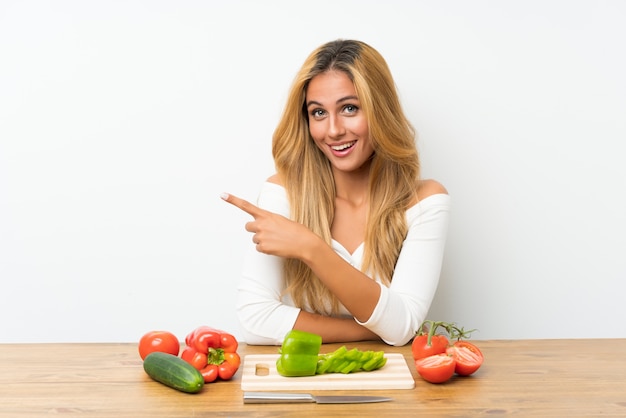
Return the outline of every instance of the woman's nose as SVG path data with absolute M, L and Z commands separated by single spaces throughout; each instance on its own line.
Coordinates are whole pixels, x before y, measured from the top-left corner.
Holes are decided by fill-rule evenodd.
M 328 133 L 329 137 L 334 138 L 338 138 L 342 137 L 345 133 L 345 127 L 343 122 L 340 117 L 331 117 L 329 123 L 329 131 Z

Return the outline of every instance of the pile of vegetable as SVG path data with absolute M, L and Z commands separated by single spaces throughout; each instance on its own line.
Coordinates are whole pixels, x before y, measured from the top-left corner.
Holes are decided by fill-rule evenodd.
M 177 390 L 189 393 L 197 393 L 201 391 L 205 383 L 231 379 L 237 371 L 241 362 L 240 357 L 237 352 L 238 343 L 234 336 L 226 332 L 205 326 L 200 326 L 187 335 L 185 339 L 185 347 L 180 354 L 180 344 L 178 339 L 173 333 L 166 331 L 151 331 L 141 337 L 138 348 L 140 356 L 143 360 L 144 371 L 153 379 Z
M 318 374 L 367 372 L 379 369 L 385 365 L 387 360 L 383 351 L 362 351 L 355 348 L 348 350 L 345 345 L 333 352 L 325 354 L 320 354 L 322 339 L 319 335 L 298 330 L 291 330 L 285 337 L 279 351 L 280 355 L 276 362 L 276 369 L 279 374 L 287 377 L 310 376 Z
M 431 383 L 442 383 L 448 381 L 453 375 L 468 376 L 477 371 L 484 361 L 483 355 L 476 345 L 465 340 L 474 330 L 467 331 L 451 323 L 436 321 L 426 321 L 417 333 L 412 343 L 412 353 L 417 371 L 423 379 Z
M 187 335 L 182 353 L 178 338 L 168 331 L 151 331 L 142 336 L 138 347 L 145 371 L 153 379 L 177 390 L 189 393 L 199 393 L 206 383 L 231 379 L 240 367 L 241 359 L 237 352 L 238 343 L 234 336 L 226 332 L 205 326 L 200 326 Z M 448 381 L 453 375 L 468 376 L 476 372 L 485 360 L 480 350 L 473 344 L 465 340 L 473 330 L 466 331 L 452 323 L 436 321 L 425 321 L 416 334 L 411 347 L 416 369 L 423 379 L 432 383 L 442 383 Z M 384 351 L 349 349 L 345 346 L 327 354 L 321 354 L 322 339 L 320 335 L 292 329 L 284 338 L 276 364 L 277 373 L 286 377 L 311 376 L 330 373 L 345 373 L 368 372 L 382 368 L 387 362 Z

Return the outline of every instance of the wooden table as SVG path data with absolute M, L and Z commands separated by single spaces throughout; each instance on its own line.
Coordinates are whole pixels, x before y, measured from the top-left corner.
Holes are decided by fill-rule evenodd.
M 292 404 L 252 405 L 242 403 L 241 369 L 232 381 L 207 384 L 201 393 L 193 395 L 178 392 L 150 379 L 143 370 L 136 344 L 0 344 L 0 417 L 34 417 L 56 415 L 102 417 L 134 417 L 293 416 L 377 416 L 463 416 L 478 415 L 491 416 L 514 415 L 526 417 L 626 416 L 626 339 L 582 340 L 558 340 L 472 341 L 481 348 L 486 362 L 474 376 L 465 378 L 457 377 L 443 385 L 425 383 L 415 371 L 409 347 L 392 347 L 377 343 L 348 344 L 349 348 L 372 349 L 403 353 L 417 382 L 413 390 L 331 391 L 312 392 L 319 394 L 367 394 L 393 397 L 393 402 L 375 404 L 340 405 Z M 278 348 L 241 345 L 239 354 L 274 354 Z M 322 352 L 330 351 L 340 345 L 324 345 Z

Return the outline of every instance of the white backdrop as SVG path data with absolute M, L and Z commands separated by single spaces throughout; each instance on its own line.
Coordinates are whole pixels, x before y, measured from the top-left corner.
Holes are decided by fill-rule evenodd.
M 395 76 L 407 112 L 418 131 L 424 176 L 442 181 L 453 198 L 453 213 L 441 282 L 429 319 L 454 321 L 468 328 L 479 328 L 474 339 L 626 337 L 624 293 L 626 274 L 626 168 L 622 161 L 626 131 L 626 56 L 624 52 L 626 3 L 621 1 L 363 1 L 184 1 L 124 0 L 90 1 L 0 0 L 0 342 L 134 341 L 151 329 L 168 329 L 181 337 L 203 323 L 239 333 L 233 306 L 244 246 L 250 238 L 243 228 L 249 217 L 218 199 L 223 190 L 254 201 L 262 181 L 274 171 L 269 145 L 291 81 L 307 54 L 321 43 L 340 37 L 363 39 L 384 54 Z

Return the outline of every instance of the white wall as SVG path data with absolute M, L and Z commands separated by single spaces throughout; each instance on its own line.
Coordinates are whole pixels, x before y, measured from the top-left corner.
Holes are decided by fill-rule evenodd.
M 0 0 L 0 311 L 0 342 L 97 341 L 136 341 L 146 330 L 167 329 L 182 337 L 197 325 L 212 325 L 239 334 L 233 306 L 242 257 L 240 249 L 250 238 L 243 228 L 248 217 L 218 199 L 223 190 L 254 200 L 262 180 L 273 172 L 269 141 L 292 78 L 307 54 L 319 44 L 340 37 L 362 39 L 380 50 L 393 70 L 407 112 L 418 130 L 424 176 L 438 179 L 449 189 L 454 206 L 442 280 L 429 318 L 447 320 L 481 330 L 473 338 L 625 337 L 626 214 L 624 147 L 626 136 L 626 56 L 624 52 L 626 3 L 619 1 L 362 1 L 163 1 Z

